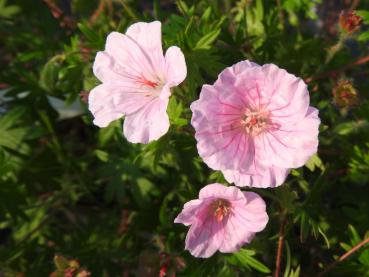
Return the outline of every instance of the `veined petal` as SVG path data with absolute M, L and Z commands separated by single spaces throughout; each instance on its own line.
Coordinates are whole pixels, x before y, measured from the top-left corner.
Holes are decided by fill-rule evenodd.
M 156 72 L 162 80 L 165 78 L 165 61 L 163 55 L 162 45 L 161 22 L 157 21 L 148 23 L 142 22 L 135 23 L 130 26 L 126 31 L 126 35 L 133 39 L 148 55 L 154 67 Z
M 114 60 L 117 68 L 122 72 L 121 75 L 124 74 L 125 78 L 132 79 L 134 82 L 137 78 L 142 77 L 151 81 L 155 82 L 160 80 L 162 76 L 162 72 L 157 70 L 153 56 L 151 53 L 147 53 L 145 49 L 137 42 L 132 38 L 126 35 L 117 32 L 113 32 L 108 35 L 105 50 Z
M 136 112 L 125 117 L 123 129 L 124 129 L 124 134 L 128 141 L 135 143 L 142 143 L 146 144 L 151 141 L 156 140 L 166 133 L 169 128 L 169 119 L 166 111 L 168 104 L 169 99 L 162 99 L 157 97 L 150 100 L 146 105 Z
M 203 258 L 207 258 L 213 255 L 219 248 L 222 243 L 223 239 L 223 226 L 222 222 L 217 222 L 213 217 L 207 217 L 202 221 L 198 221 L 191 226 L 186 236 L 185 249 L 190 251 L 193 256 Z
M 88 101 L 89 109 L 94 117 L 94 124 L 100 127 L 105 127 L 112 121 L 122 117 L 124 115 L 128 115 L 135 112 L 151 101 L 151 97 L 147 96 L 145 90 L 141 90 L 138 88 L 127 87 L 123 81 L 118 83 L 112 83 L 102 84 L 96 87 L 90 92 Z
M 269 132 L 265 136 L 266 144 L 269 149 L 267 150 L 274 153 L 271 159 L 274 165 L 277 165 L 288 168 L 296 168 L 302 166 L 310 159 L 313 154 L 317 152 L 318 142 L 318 137 L 320 120 L 318 116 L 318 110 L 314 108 L 309 107 L 306 117 L 302 119 L 299 123 L 287 130 L 282 130 L 283 126 L 279 129 Z
M 201 209 L 201 205 L 203 205 L 205 201 L 198 199 L 194 200 L 192 200 L 186 203 L 183 208 L 182 212 L 175 218 L 174 223 L 181 223 L 185 225 L 186 226 L 190 225 L 196 222 L 197 218 L 196 216 L 198 211 Z
M 254 172 L 242 173 L 241 171 L 233 170 L 227 170 L 223 171 L 224 176 L 227 181 L 241 187 L 247 186 L 252 187 L 262 188 L 275 187 L 279 186 L 283 184 L 290 170 L 285 168 L 280 168 L 272 166 L 270 167 L 265 167 L 259 166 Z
M 185 58 L 182 52 L 179 48 L 175 46 L 171 46 L 166 52 L 165 56 L 166 66 L 166 73 L 167 83 L 168 83 L 170 87 L 180 85 L 186 77 L 187 73 L 187 69 L 185 61 Z
M 199 199 L 206 199 L 211 198 L 215 199 L 217 198 L 221 198 L 234 201 L 242 200 L 245 204 L 245 198 L 243 194 L 238 188 L 234 187 L 229 187 L 216 183 L 215 184 L 211 184 L 206 186 L 200 190 L 199 195 Z

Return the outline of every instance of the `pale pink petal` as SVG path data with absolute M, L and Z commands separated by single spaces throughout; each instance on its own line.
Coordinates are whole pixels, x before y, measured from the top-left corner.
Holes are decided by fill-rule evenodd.
M 246 192 L 245 195 L 247 199 L 247 204 L 244 206 L 239 205 L 233 208 L 233 215 L 231 218 L 240 222 L 239 223 L 242 227 L 250 232 L 258 232 L 262 231 L 265 227 L 268 221 L 268 216 L 266 212 L 266 208 L 265 203 L 260 196 L 252 192 Z
M 318 142 L 318 137 L 320 120 L 318 116 L 318 110 L 314 108 L 309 107 L 306 117 L 301 120 L 298 124 L 289 130 L 280 129 L 272 131 L 265 135 L 266 146 L 273 152 L 271 159 L 273 163 L 288 168 L 294 168 L 302 166 L 317 152 Z
M 161 50 L 161 55 L 163 56 L 162 48 L 161 21 L 155 21 L 148 23 L 143 22 L 133 23 L 127 30 L 125 34 L 135 40 L 140 46 L 145 49 L 147 53 L 151 54 L 152 50 L 153 51 Z
M 149 57 L 152 62 L 156 72 L 163 78 L 165 73 L 165 61 L 163 55 L 161 33 L 161 22 L 157 21 L 148 23 L 142 22 L 136 23 L 130 26 L 127 30 L 126 35 L 135 40 L 149 56 Z
M 165 57 L 166 65 L 167 73 L 166 71 L 167 81 L 169 85 L 170 83 L 170 86 L 176 86 L 183 82 L 183 81 L 186 77 L 187 73 L 187 69 L 185 61 L 185 58 L 182 52 L 179 48 L 175 46 L 171 46 L 166 52 Z
M 251 241 L 255 235 L 255 232 L 251 232 L 244 226 L 242 221 L 238 220 L 236 217 L 229 217 L 224 225 L 224 236 L 221 244 L 218 251 L 225 253 L 231 253 L 239 251 L 242 246 L 247 243 L 251 242 Z
M 147 53 L 143 47 L 137 42 L 130 37 L 117 32 L 113 32 L 108 35 L 105 50 L 114 60 L 117 67 L 123 76 L 124 73 L 124 78 L 129 79 L 136 81 L 138 77 L 142 76 L 149 80 L 154 82 L 159 81 L 162 77 L 163 79 L 161 69 L 158 73 L 157 67 L 150 53 Z
M 228 187 L 220 184 L 218 183 L 213 183 L 215 184 L 210 184 L 201 189 L 199 193 L 199 199 L 217 198 L 221 198 L 233 201 L 237 201 L 240 200 L 244 202 L 245 204 L 245 198 L 243 193 L 237 188 L 232 186 Z
M 267 90 L 269 93 L 269 103 L 268 108 L 271 113 L 271 117 L 273 121 L 278 123 L 281 125 L 288 123 L 296 123 L 304 118 L 305 115 L 309 106 L 309 94 L 306 85 L 303 80 L 289 73 L 285 70 L 280 68 L 273 64 L 267 64 L 262 67 L 269 81 Z
M 168 116 L 166 111 L 168 104 L 168 99 L 165 100 L 158 98 L 152 100 L 138 111 L 125 117 L 123 129 L 124 129 L 124 134 L 128 141 L 135 143 L 141 143 L 146 144 L 151 141 L 159 139 L 163 135 L 168 131 L 170 125 Z
M 181 213 L 175 218 L 174 223 L 181 223 L 185 225 L 186 226 L 193 224 L 197 219 L 197 213 L 201 207 L 204 203 L 204 201 L 199 199 L 195 199 L 197 200 L 192 200 L 186 203 L 185 204 Z
M 105 110 L 104 106 L 100 104 L 100 100 L 106 95 L 110 95 L 110 90 L 105 85 L 101 84 L 90 91 L 88 103 L 89 103 L 89 108 L 95 118 L 94 120 L 94 124 L 100 127 L 105 127 L 111 122 L 117 119 L 122 117 L 124 113 L 123 111 L 113 109 L 109 109 Z
M 190 251 L 193 256 L 203 258 L 207 258 L 213 255 L 220 247 L 222 243 L 223 239 L 223 226 L 222 222 L 218 222 L 210 217 L 206 217 L 203 221 L 199 221 L 193 224 L 190 228 L 186 236 L 185 249 Z
M 266 205 L 262 198 L 255 193 L 251 192 L 243 192 L 246 199 L 246 205 L 238 203 L 233 206 L 232 214 L 224 224 L 224 233 L 223 242 L 219 249 L 220 252 L 227 253 L 237 252 L 245 243 L 249 243 L 253 238 L 256 232 L 262 231 L 265 227 L 269 219 L 266 210 Z
M 126 87 L 122 81 L 118 83 L 105 83 L 98 86 L 90 91 L 88 103 L 89 109 L 94 116 L 94 124 L 100 127 L 105 127 L 112 121 L 122 117 L 124 115 L 128 115 L 137 111 L 149 102 L 151 98 L 146 96 L 146 94 L 144 90 L 137 89 L 137 92 L 132 93 L 130 87 Z
M 97 53 L 93 66 L 93 72 L 96 77 L 102 82 L 107 82 L 111 81 L 115 82 L 121 80 L 119 79 L 124 78 L 124 74 L 123 76 L 119 74 L 119 70 L 120 69 L 116 68 L 116 65 L 114 60 L 107 52 L 101 51 Z
M 241 187 L 247 186 L 252 187 L 262 188 L 275 187 L 279 186 L 283 184 L 290 170 L 285 168 L 281 168 L 272 166 L 270 167 L 263 167 L 257 168 L 256 172 L 248 173 L 243 173 L 239 171 L 235 170 L 226 170 L 222 172 L 226 180 L 231 183 L 234 183 Z

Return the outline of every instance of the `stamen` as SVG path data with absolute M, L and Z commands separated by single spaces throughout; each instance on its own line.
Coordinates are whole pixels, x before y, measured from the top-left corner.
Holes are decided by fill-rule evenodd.
M 247 133 L 253 136 L 255 136 L 259 134 L 265 130 L 270 124 L 269 115 L 268 117 L 268 112 L 263 110 L 261 111 L 251 111 L 253 110 L 247 108 L 244 112 L 241 120 L 241 124 L 244 128 Z
M 212 203 L 212 207 L 214 212 L 214 216 L 217 222 L 221 222 L 229 213 L 230 208 L 230 204 L 227 200 L 223 199 L 218 199 Z

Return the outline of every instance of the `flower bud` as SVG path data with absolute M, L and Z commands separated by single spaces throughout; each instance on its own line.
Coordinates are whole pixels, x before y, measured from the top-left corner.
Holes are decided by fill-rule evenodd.
M 348 108 L 354 106 L 358 104 L 358 96 L 357 92 L 350 81 L 346 80 L 340 80 L 333 90 L 333 97 L 335 105 L 336 105 L 341 108 Z
M 355 11 L 341 11 L 339 18 L 339 23 L 342 30 L 346 33 L 350 34 L 356 32 L 360 27 L 361 23 L 363 19 L 360 16 L 356 15 Z

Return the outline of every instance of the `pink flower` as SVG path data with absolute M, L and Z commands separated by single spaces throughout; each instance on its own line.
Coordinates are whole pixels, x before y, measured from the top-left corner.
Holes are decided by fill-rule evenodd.
M 215 183 L 206 186 L 200 190 L 199 199 L 189 201 L 184 206 L 182 211 L 173 222 L 177 223 L 181 223 L 187 226 L 191 225 L 186 237 L 186 250 L 196 257 L 207 258 L 211 256 L 218 250 L 223 253 L 229 253 L 238 251 L 244 244 L 250 242 L 253 238 L 256 232 L 262 231 L 265 227 L 268 221 L 268 215 L 265 210 L 265 204 L 262 198 L 255 193 L 251 192 L 243 192 L 236 187 L 228 187 Z
M 197 146 L 199 154 L 207 165 L 213 169 L 222 171 L 227 181 L 232 182 L 239 186 L 270 187 L 278 186 L 283 183 L 291 168 L 296 168 L 304 165 L 317 150 L 318 142 L 318 129 L 320 122 L 317 109 L 309 106 L 309 95 L 306 84 L 300 79 L 273 64 L 259 65 L 246 60 L 227 68 L 221 73 L 214 85 L 204 85 L 200 94 L 200 99 L 192 103 L 191 108 L 193 112 L 192 123 L 196 131 Z
M 185 79 L 187 72 L 184 56 L 180 49 L 175 46 L 170 47 L 164 57 L 161 42 L 161 23 L 156 21 L 149 23 L 136 23 L 130 26 L 125 34 L 114 32 L 110 33 L 106 42 L 105 50 L 97 53 L 93 67 L 94 74 L 102 83 L 93 89 L 89 95 L 89 108 L 94 116 L 94 124 L 100 127 L 106 127 L 110 122 L 124 116 L 124 135 L 132 143 L 146 143 L 159 138 L 169 130 L 169 120 L 166 111 L 170 94 L 170 88 L 178 85 Z
M 229 253 L 237 251 L 246 243 L 251 241 L 255 233 L 264 229 L 268 221 L 268 217 L 264 201 L 256 193 L 250 192 L 243 192 L 236 187 L 228 187 L 215 183 L 206 186 L 200 190 L 199 199 L 189 201 L 184 206 L 183 210 L 175 219 L 174 223 L 181 223 L 187 226 L 191 225 L 186 237 L 185 247 L 193 256 L 205 258 L 212 256 L 218 250 L 224 253 Z

